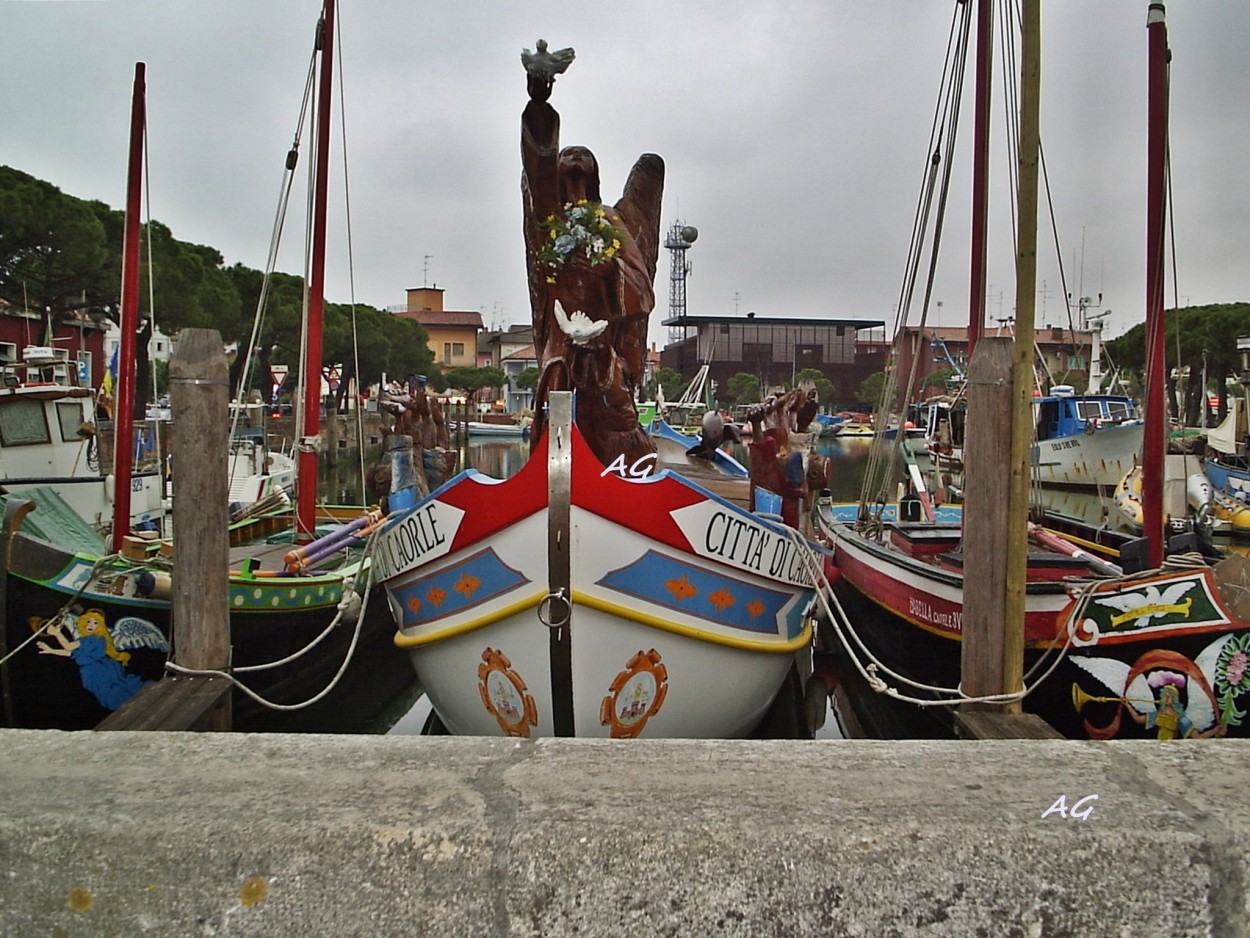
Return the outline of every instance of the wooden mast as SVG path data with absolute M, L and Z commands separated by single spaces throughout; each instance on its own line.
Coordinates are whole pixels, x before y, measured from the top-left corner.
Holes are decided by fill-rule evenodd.
M 310 540 L 316 524 L 317 456 L 318 436 L 320 431 L 322 332 L 324 306 L 326 218 L 328 182 L 328 160 L 332 99 L 334 0 L 325 0 L 319 31 L 320 63 L 320 89 L 318 102 L 317 135 L 314 165 L 314 195 L 309 288 L 307 341 L 305 351 L 304 374 L 303 428 L 297 467 L 296 537 L 300 540 Z
M 1161 566 L 1164 558 L 1163 513 L 1164 438 L 1167 418 L 1165 393 L 1164 266 L 1168 100 L 1168 51 L 1164 4 L 1152 1 L 1148 9 L 1148 140 L 1146 238 L 1146 388 L 1142 483 L 1143 533 L 1148 539 L 1148 565 L 1153 568 Z
M 1027 573 L 1030 454 L 1033 432 L 1032 402 L 1037 246 L 1038 193 L 1040 141 L 1040 77 L 1041 73 L 1040 0 L 1023 0 L 1021 16 L 1022 55 L 1021 66 L 1020 138 L 1018 160 L 1018 231 L 1017 235 L 1015 353 L 1013 372 L 1013 418 L 1008 507 L 1007 566 L 1003 678 L 1005 692 L 1022 690 L 1026 578 Z M 1019 700 L 1005 708 L 1010 712 L 1022 712 Z
M 973 171 L 970 293 L 967 342 L 967 354 L 969 361 L 984 330 L 985 313 L 990 117 L 990 101 L 992 78 L 993 20 L 993 0 L 980 0 L 977 13 Z
M 114 504 L 112 534 L 112 550 L 118 552 L 130 530 L 132 465 L 134 441 L 135 373 L 139 275 L 142 156 L 146 115 L 145 96 L 145 64 L 140 62 L 136 64 L 133 90 L 122 266 L 120 331 L 114 412 Z

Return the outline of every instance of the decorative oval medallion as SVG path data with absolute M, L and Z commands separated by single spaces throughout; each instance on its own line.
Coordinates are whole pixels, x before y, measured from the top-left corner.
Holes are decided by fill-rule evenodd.
M 525 738 L 530 737 L 530 727 L 537 725 L 536 705 L 532 697 L 528 694 L 525 682 L 511 667 L 511 662 L 502 652 L 488 647 L 481 655 L 483 663 L 478 667 L 479 690 L 484 706 L 495 718 L 501 729 L 507 736 Z
M 657 651 L 653 649 L 646 652 L 640 651 L 629 660 L 625 669 L 618 674 L 610 685 L 610 692 L 601 702 L 601 723 L 609 727 L 611 738 L 636 738 L 641 735 L 649 719 L 659 712 L 667 693 L 667 672 Z

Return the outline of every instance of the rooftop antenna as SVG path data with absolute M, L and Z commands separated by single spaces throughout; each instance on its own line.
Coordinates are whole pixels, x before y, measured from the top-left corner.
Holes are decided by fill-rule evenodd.
M 686 295 L 686 278 L 692 268 L 686 257 L 686 252 L 698 237 L 698 230 L 678 219 L 670 226 L 663 245 L 670 251 L 670 281 L 669 314 L 670 319 L 684 318 L 687 312 Z M 669 329 L 668 344 L 676 344 L 684 338 L 685 328 L 681 326 L 674 326 Z
M 428 275 L 429 260 L 434 256 L 427 254 L 423 256 L 423 260 L 422 283 L 423 287 L 429 286 Z

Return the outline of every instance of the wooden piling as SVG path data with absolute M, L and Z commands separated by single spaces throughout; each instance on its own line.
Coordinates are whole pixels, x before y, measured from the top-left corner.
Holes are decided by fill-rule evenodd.
M 987 337 L 979 341 L 968 368 L 968 424 L 976 430 L 968 435 L 964 450 L 964 480 L 963 537 L 965 590 L 963 604 L 961 682 L 966 696 L 985 696 L 1004 692 L 1004 629 L 1006 609 L 1008 518 L 1007 488 L 1011 447 L 1014 342 L 1008 337 Z M 995 706 L 969 704 L 960 709 L 1001 709 Z
M 173 506 L 174 542 L 174 573 L 172 583 L 173 660 L 183 667 L 199 670 L 222 670 L 230 664 L 228 517 L 228 370 L 220 335 L 216 330 L 188 329 L 180 332 L 169 368 L 172 415 L 170 438 L 175 494 Z M 194 729 L 226 730 L 230 729 L 230 684 L 222 678 L 170 676 L 146 688 L 97 727 L 101 729 Z

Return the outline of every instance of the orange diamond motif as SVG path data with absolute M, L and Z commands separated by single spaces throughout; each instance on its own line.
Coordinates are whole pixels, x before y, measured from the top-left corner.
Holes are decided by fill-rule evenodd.
M 481 585 L 480 579 L 476 577 L 466 573 L 459 580 L 455 585 L 454 590 L 462 595 L 467 599 L 471 597 Z
M 446 597 L 446 593 L 440 588 L 435 586 L 430 589 L 426 596 L 426 600 L 436 607 L 440 607 Z
M 674 597 L 678 602 L 698 594 L 698 591 L 688 580 L 684 574 L 679 580 L 666 580 L 665 587 Z
M 708 599 L 716 608 L 718 612 L 722 612 L 728 607 L 735 603 L 735 599 L 731 593 L 725 588 L 722 589 L 713 594 L 709 595 Z
M 765 606 L 758 598 L 749 603 L 745 608 L 751 618 L 756 618 L 765 612 Z
M 409 610 L 415 615 L 419 613 L 421 606 L 421 601 L 416 596 L 412 596 L 408 599 L 407 606 Z

